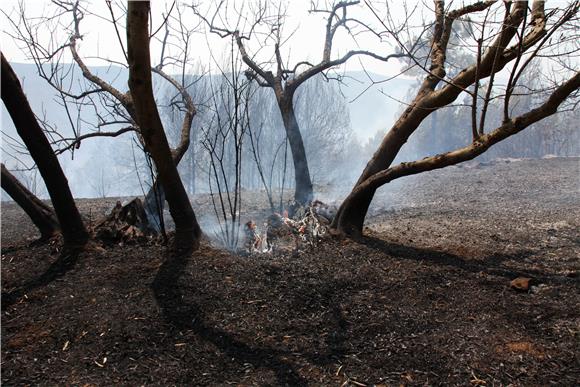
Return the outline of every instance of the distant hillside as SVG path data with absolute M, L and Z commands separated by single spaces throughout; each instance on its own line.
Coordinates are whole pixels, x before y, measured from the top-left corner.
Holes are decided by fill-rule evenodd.
M 400 103 L 380 93 L 380 89 L 396 99 L 403 99 L 413 81 L 408 79 L 397 79 L 381 84 L 376 85 L 360 95 L 370 84 L 368 77 L 364 72 L 352 72 L 346 74 L 345 79 L 340 88 L 348 104 L 352 127 L 359 141 L 364 144 L 368 138 L 374 135 L 377 130 L 385 130 L 391 125 L 395 114 L 400 108 Z M 96 138 L 89 141 L 84 141 L 79 151 L 75 152 L 74 158 L 68 153 L 61 155 L 60 160 L 76 197 L 90 197 L 95 195 L 94 181 L 110 174 L 110 179 L 123 174 L 113 159 L 119 156 L 115 146 L 117 139 L 105 138 Z M 21 82 L 35 113 L 58 130 L 61 136 L 72 137 L 71 123 L 57 93 L 37 73 L 36 65 L 31 64 L 11 63 Z M 14 158 L 15 152 L 10 146 L 10 137 L 18 137 L 12 122 L 3 104 L 1 120 L 3 134 L 2 159 L 10 169 L 18 164 Z M 109 67 L 91 67 L 91 71 L 108 81 L 122 91 L 127 91 L 128 69 L 114 66 Z M 82 112 L 81 133 L 86 133 L 94 128 L 90 125 L 98 121 L 94 109 L 84 108 Z M 72 84 L 73 92 L 83 90 L 85 81 L 78 68 L 74 67 Z M 26 155 L 17 154 L 18 160 L 31 164 Z M 375 81 L 382 80 L 378 74 L 370 74 Z M 119 192 L 133 194 L 121 188 L 117 188 Z M 131 155 L 125 155 L 130 161 L 126 164 L 131 164 Z M 76 112 L 72 111 L 73 120 L 76 120 Z M 43 188 L 39 188 L 38 194 L 43 195 Z M 42 183 L 37 176 L 37 185 Z M 130 135 L 124 135 L 128 140 Z
M 43 79 L 38 75 L 36 66 L 32 64 L 10 63 L 18 76 L 29 101 L 35 114 L 54 127 L 58 129 L 59 134 L 65 137 L 72 137 L 71 125 L 68 116 L 56 91 Z M 109 139 L 93 139 L 82 143 L 80 151 L 74 153 L 74 160 L 70 153 L 60 154 L 59 159 L 68 179 L 75 197 L 89 197 L 94 195 L 94 190 L 88 182 L 92 176 L 88 176 L 89 171 L 96 171 L 100 173 L 109 173 L 111 165 L 107 158 L 108 152 L 113 140 Z M 10 137 L 18 138 L 14 125 L 3 103 L 1 110 L 2 141 L 2 162 L 5 162 L 9 169 L 21 165 L 10 155 L 15 155 L 19 161 L 31 165 L 30 159 L 25 155 L 17 154 L 9 145 L 12 141 Z M 102 67 L 91 67 L 92 71 L 108 81 L 121 90 L 126 91 L 126 70 L 119 67 Z M 94 109 L 84 108 L 82 112 L 82 119 L 86 123 L 80 122 L 81 133 L 88 133 L 92 128 L 89 123 L 98 122 Z M 72 93 L 80 91 L 85 81 L 79 69 L 75 68 L 72 84 Z M 44 195 L 44 187 L 38 189 L 38 195 Z M 71 112 L 72 119 L 76 121 L 76 111 Z M 98 168 L 86 168 L 87 165 L 98 166 Z M 38 184 L 42 184 L 41 179 L 37 178 Z
M 348 104 L 353 129 L 360 140 L 365 140 L 373 135 L 378 129 L 385 129 L 393 122 L 394 114 L 399 111 L 401 104 L 393 99 L 403 100 L 414 80 L 406 78 L 399 78 L 375 85 L 363 93 L 370 83 L 367 74 L 360 71 L 346 73 L 344 81 L 340 88 Z M 38 76 L 36 66 L 32 64 L 11 63 L 21 82 L 35 112 L 40 115 L 46 114 L 46 118 L 62 130 L 70 127 L 63 110 L 54 91 L 43 79 Z M 113 83 L 113 85 L 123 91 L 127 90 L 126 84 L 128 76 L 126 69 L 114 66 L 106 67 L 89 67 L 96 74 Z M 85 82 L 80 71 L 76 70 L 73 85 L 75 90 L 80 90 L 80 85 Z M 10 128 L 12 124 L 3 106 L 2 109 L 2 128 Z M 369 73 L 374 82 L 386 79 L 377 74 Z M 94 119 L 94 112 L 87 111 L 86 114 L 92 115 L 85 118 L 89 122 Z M 381 90 L 386 94 L 381 94 Z

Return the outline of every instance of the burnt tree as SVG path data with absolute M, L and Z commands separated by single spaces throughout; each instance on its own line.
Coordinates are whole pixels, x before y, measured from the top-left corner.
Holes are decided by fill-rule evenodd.
M 304 205 L 313 199 L 313 188 L 309 166 L 302 135 L 295 111 L 294 97 L 297 89 L 306 81 L 315 76 L 345 63 L 351 58 L 358 56 L 365 56 L 385 62 L 395 58 L 405 57 L 407 53 L 402 51 L 385 56 L 381 56 L 367 50 L 351 50 L 341 56 L 332 59 L 333 44 L 336 33 L 342 28 L 348 31 L 355 26 L 363 26 L 368 29 L 368 25 L 348 15 L 348 8 L 357 5 L 361 2 L 360 1 L 341 1 L 333 5 L 331 9 L 312 9 L 311 12 L 318 12 L 327 14 L 321 61 L 313 64 L 306 60 L 298 62 L 292 67 L 287 65 L 282 57 L 281 48 L 285 41 L 281 33 L 283 25 L 284 14 L 279 12 L 271 18 L 266 15 L 266 5 L 260 5 L 260 9 L 256 13 L 256 20 L 250 29 L 250 33 L 245 34 L 238 29 L 230 29 L 226 26 L 217 26 L 216 20 L 228 19 L 219 17 L 220 9 L 225 2 L 221 0 L 211 20 L 199 15 L 210 28 L 210 31 L 217 34 L 223 38 L 231 36 L 234 38 L 244 62 L 249 68 L 245 75 L 249 78 L 254 79 L 260 86 L 271 88 L 274 93 L 279 110 L 281 114 L 293 161 L 295 173 L 295 201 Z M 244 42 L 252 39 L 258 25 L 266 25 L 270 31 L 268 37 L 273 39 L 273 62 L 260 63 L 247 50 Z M 412 46 L 410 51 L 415 50 Z
M 82 246 L 87 242 L 89 235 L 82 220 L 69 187 L 67 179 L 49 142 L 38 122 L 23 91 L 20 82 L 10 65 L 2 53 L 1 60 L 1 78 L 2 84 L 1 97 L 13 121 L 19 135 L 22 139 L 37 166 L 46 186 L 62 230 L 65 245 L 72 247 Z
M 72 137 L 56 136 L 57 154 L 78 149 L 82 143 L 96 137 L 116 137 L 128 133 L 134 133 L 143 145 L 143 141 L 130 91 L 122 91 L 88 66 L 80 49 L 84 34 L 83 21 L 93 14 L 87 4 L 79 0 L 53 0 L 50 8 L 56 13 L 52 17 L 48 11 L 39 18 L 43 22 L 34 22 L 27 16 L 22 3 L 18 9 L 19 18 L 11 21 L 13 38 L 22 43 L 35 63 L 39 74 L 57 93 L 68 115 L 80 106 L 92 106 L 98 112 L 98 121 L 95 125 L 95 130 L 82 134 L 80 129 L 71 119 Z M 184 20 L 187 16 L 182 13 L 180 6 L 174 3 L 162 16 L 164 20 L 152 37 L 161 46 L 161 54 L 155 66 L 151 67 L 151 71 L 167 84 L 172 91 L 172 104 L 183 114 L 178 130 L 179 138 L 171 152 L 175 164 L 179 164 L 190 147 L 192 123 L 196 110 L 193 100 L 188 91 L 189 83 L 185 74 L 190 59 L 191 41 L 195 28 L 186 27 Z M 165 197 L 157 178 L 146 195 L 144 206 L 148 215 L 149 222 L 147 226 L 159 231 L 162 221 L 160 217 L 164 207 Z M 120 21 L 126 9 L 120 3 L 106 2 L 110 16 L 108 20 L 114 28 L 118 39 L 117 43 L 126 61 L 127 57 L 126 48 L 120 34 L 122 26 Z M 55 45 L 43 41 L 42 37 L 48 33 L 52 36 L 61 36 L 59 31 L 49 29 L 55 21 L 59 25 L 66 25 L 65 34 L 66 40 Z M 70 81 L 73 65 L 79 68 L 83 77 L 87 82 L 81 91 L 71 90 Z M 72 57 L 73 63 L 69 65 L 59 62 L 67 50 Z M 114 61 L 104 58 L 98 58 L 106 62 L 127 68 L 128 63 Z M 166 66 L 179 70 L 179 75 L 170 74 L 165 70 Z M 105 129 L 120 125 L 124 126 L 113 131 Z M 162 37 L 155 37 L 159 33 Z
M 41 235 L 40 240 L 43 241 L 51 238 L 59 233 L 59 226 L 55 215 L 51 208 L 46 205 L 24 186 L 18 180 L 15 176 L 10 173 L 3 163 L 1 165 L 1 178 L 0 180 L 2 189 L 23 209 L 33 222 L 38 229 Z
M 146 149 L 150 154 L 155 163 L 159 180 L 165 193 L 171 215 L 176 225 L 175 248 L 180 252 L 186 252 L 199 247 L 201 231 L 185 189 L 178 173 L 175 161 L 168 143 L 153 94 L 149 45 L 149 25 L 148 20 L 150 9 L 150 3 L 145 1 L 141 2 L 129 1 L 127 13 L 127 48 L 129 68 L 129 86 L 136 118 Z
M 501 3 L 493 1 L 482 1 L 451 11 L 447 10 L 444 1 L 434 1 L 435 19 L 431 40 L 431 47 L 428 65 L 415 62 L 426 74 L 416 95 L 407 108 L 387 133 L 350 193 L 341 205 L 333 223 L 334 228 L 347 235 L 360 236 L 369 206 L 377 189 L 381 186 L 397 178 L 445 167 L 472 159 L 481 154 L 495 144 L 523 130 L 536 122 L 557 112 L 561 104 L 580 87 L 580 75 L 573 64 L 561 63 L 561 72 L 554 75 L 553 86 L 545 88 L 541 96 L 545 100 L 539 106 L 515 117 L 511 116 L 510 98 L 515 92 L 523 71 L 541 58 L 552 58 L 556 61 L 573 57 L 579 50 L 575 43 L 579 37 L 569 32 L 569 36 L 554 43 L 551 37 L 558 31 L 564 31 L 569 24 L 577 23 L 578 2 L 574 1 L 563 9 L 556 9 L 546 12 L 543 1 L 535 1 L 529 13 L 527 1 L 503 2 L 503 8 L 496 9 L 492 14 L 503 16 L 496 31 L 487 26 L 499 24 L 487 19 L 490 8 Z M 467 128 L 472 134 L 472 144 L 449 152 L 414 161 L 391 166 L 402 147 L 424 119 L 438 110 L 454 102 L 464 92 L 472 98 L 471 110 L 472 122 Z M 447 47 L 455 21 L 468 15 L 486 11 L 486 15 L 478 29 L 481 35 L 475 36 L 477 54 L 476 63 L 465 68 L 452 78 L 446 79 Z M 486 112 L 490 102 L 498 99 L 504 101 L 504 120 L 492 130 L 485 134 Z M 500 92 L 492 93 L 496 74 L 505 68 L 509 73 L 507 84 L 501 86 Z M 487 78 L 487 88 L 479 83 Z M 556 20 L 548 25 L 548 16 Z

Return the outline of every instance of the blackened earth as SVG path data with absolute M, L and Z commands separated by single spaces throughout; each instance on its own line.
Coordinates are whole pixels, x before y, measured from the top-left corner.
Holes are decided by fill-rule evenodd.
M 362 241 L 332 238 L 313 248 L 270 255 L 239 256 L 205 244 L 188 260 L 168 259 L 165 246 L 117 245 L 104 248 L 94 245 L 79 255 L 61 253 L 57 243 L 34 247 L 35 229 L 20 209 L 10 203 L 2 203 L 2 382 L 6 385 L 345 385 L 543 385 L 574 386 L 580 381 L 580 194 L 580 158 L 557 158 L 538 160 L 498 160 L 484 164 L 476 162 L 403 179 L 383 189 L 375 198 Z M 89 225 L 111 209 L 116 199 L 77 201 Z M 264 197 L 247 194 L 245 221 L 266 207 Z M 194 207 L 202 219 L 209 219 L 207 196 L 194 197 Z M 516 277 L 532 278 L 530 291 L 515 291 L 509 284 Z M 319 196 L 327 201 L 350 187 L 339 187 L 338 193 L 322 186 Z

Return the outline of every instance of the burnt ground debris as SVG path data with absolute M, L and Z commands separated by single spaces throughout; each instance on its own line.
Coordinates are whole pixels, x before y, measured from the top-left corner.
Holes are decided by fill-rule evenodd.
M 165 246 L 129 244 L 90 248 L 71 259 L 57 249 L 58 244 L 31 245 L 36 230 L 13 203 L 2 204 L 2 382 L 7 385 L 40 384 L 101 385 L 340 385 L 494 385 L 576 385 L 580 379 L 580 300 L 579 217 L 580 158 L 537 160 L 499 160 L 488 164 L 474 163 L 401 180 L 380 193 L 371 210 L 363 240 L 328 239 L 317 245 L 296 252 L 240 256 L 204 244 L 191 258 L 168 257 Z M 87 222 L 95 222 L 116 200 L 78 200 Z M 510 281 L 519 276 L 533 278 L 529 293 L 511 290 Z M 253 194 L 247 211 L 258 213 L 262 204 Z M 208 199 L 196 196 L 194 205 Z

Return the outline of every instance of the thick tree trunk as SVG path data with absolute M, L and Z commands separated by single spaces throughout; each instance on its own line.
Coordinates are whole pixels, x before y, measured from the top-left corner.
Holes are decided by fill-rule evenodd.
M 159 179 L 166 196 L 171 214 L 176 226 L 175 247 L 180 252 L 186 252 L 198 248 L 201 235 L 201 231 L 173 159 L 153 94 L 150 59 L 148 19 L 150 7 L 149 2 L 129 1 L 128 5 L 127 20 L 127 36 L 129 67 L 129 86 L 133 99 L 137 119 L 146 148 L 151 155 L 155 163 Z
M 26 213 L 29 216 L 40 232 L 42 241 L 48 239 L 59 233 L 59 226 L 56 217 L 51 209 L 47 206 L 23 185 L 5 168 L 4 164 L 1 164 L 1 187 Z
M 60 224 L 65 244 L 69 246 L 82 246 L 87 242 L 89 235 L 84 225 L 71 193 L 68 183 L 55 154 L 35 117 L 16 75 L 2 53 L 1 62 L 1 97 L 15 125 L 16 129 L 26 146 L 38 168 L 44 181 Z
M 285 98 L 281 98 L 278 102 L 291 151 L 295 170 L 295 201 L 302 205 L 306 204 L 313 199 L 313 187 L 311 179 L 303 140 L 295 114 L 292 102 L 292 96 Z
M 149 222 L 149 226 L 153 228 L 153 231 L 160 233 L 163 227 L 163 219 L 161 218 L 164 210 L 165 202 L 165 194 L 162 187 L 159 183 L 159 181 L 156 177 L 155 180 L 145 197 L 144 206 Z M 195 148 L 190 149 L 191 154 L 189 158 L 189 166 L 191 173 L 191 177 L 188 186 L 189 192 L 191 195 L 195 194 L 195 152 Z M 172 152 L 175 165 L 177 166 L 183 158 L 188 148 L 183 144 L 181 144 L 176 152 Z M 193 138 L 193 142 L 195 143 L 197 136 L 194 131 Z M 191 124 L 191 120 L 189 120 L 189 124 Z
M 356 238 L 361 237 L 365 219 L 376 190 L 372 189 L 368 189 L 362 194 L 355 196 L 351 194 L 343 201 L 332 222 L 331 227 L 346 235 Z

